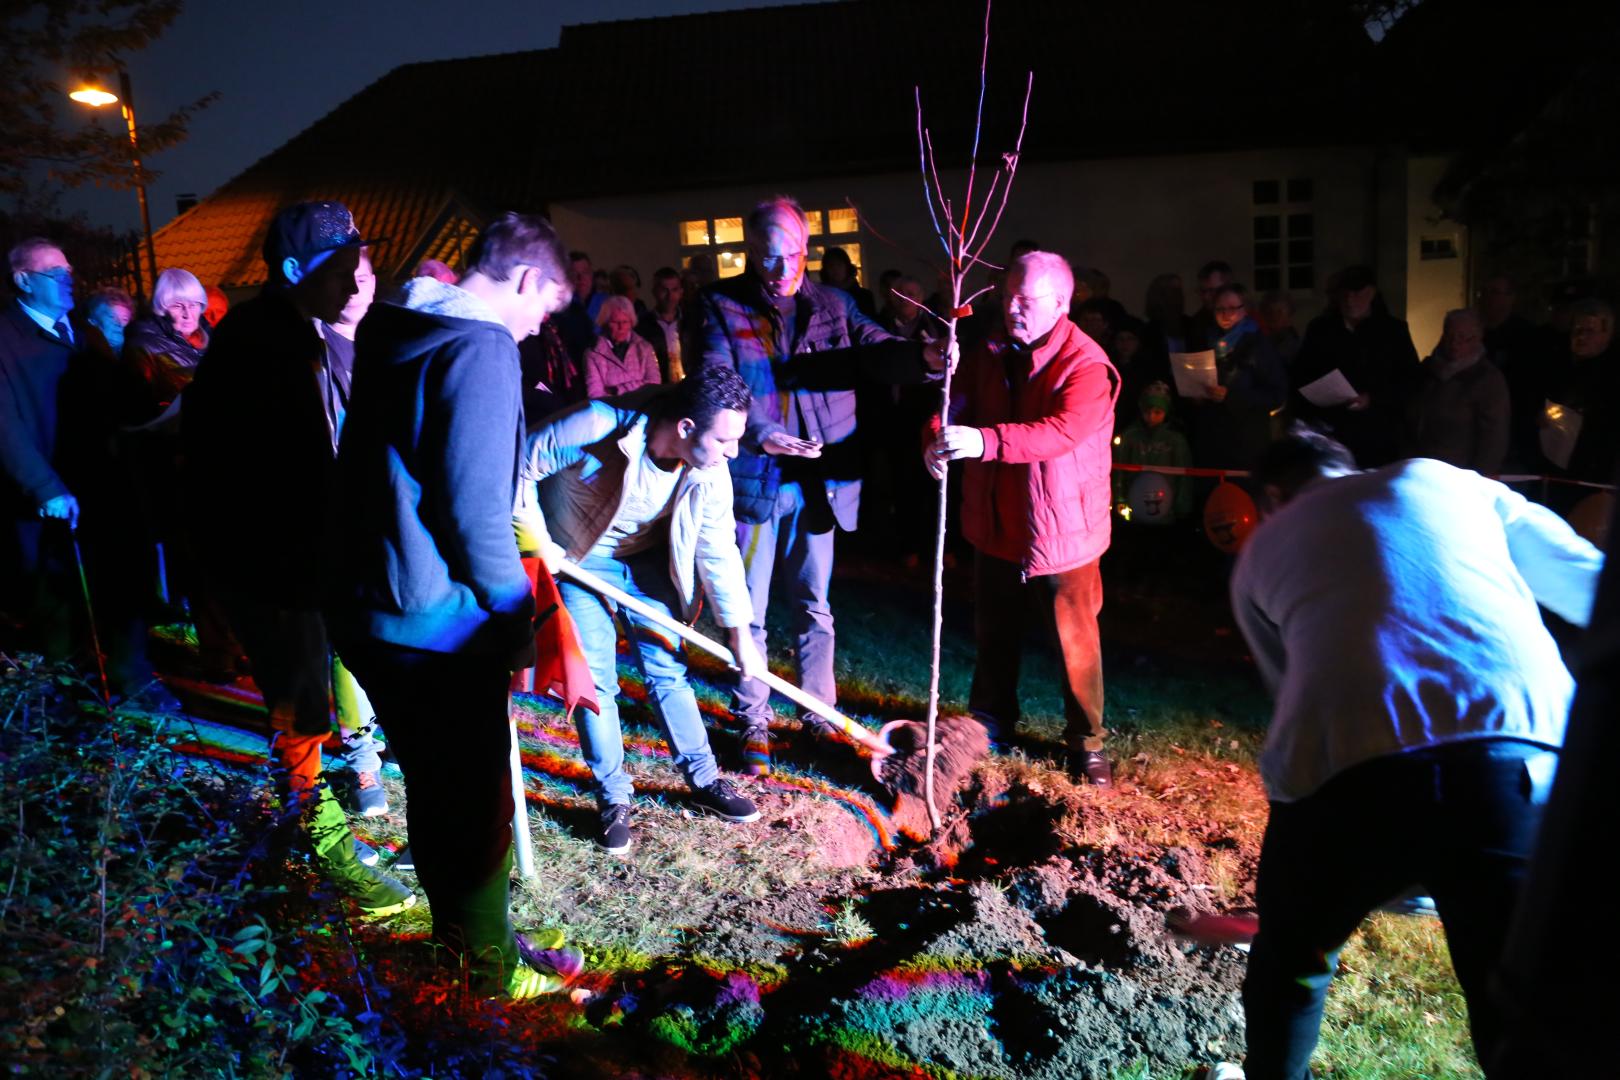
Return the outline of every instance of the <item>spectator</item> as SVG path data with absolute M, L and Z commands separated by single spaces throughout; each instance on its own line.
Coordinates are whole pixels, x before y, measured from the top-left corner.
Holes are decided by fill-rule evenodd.
M 1242 286 L 1229 282 L 1216 288 L 1211 312 L 1214 322 L 1217 384 L 1209 389 L 1204 400 L 1192 404 L 1194 415 L 1193 459 L 1201 467 L 1249 470 L 1271 438 L 1271 413 L 1284 405 L 1288 390 L 1287 374 L 1281 361 L 1249 312 Z
M 662 382 L 672 384 L 680 382 L 685 375 L 686 342 L 693 332 L 685 300 L 684 286 L 680 275 L 672 267 L 661 267 L 654 273 L 653 286 L 654 308 L 641 314 L 635 331 L 651 344 L 657 357 Z
M 334 455 L 345 411 L 336 397 L 320 325 L 336 323 L 360 288 L 357 278 L 364 242 L 347 208 L 335 202 L 297 203 L 276 214 L 263 245 L 269 281 L 260 295 L 233 308 L 221 324 L 183 397 L 181 429 L 185 466 L 183 477 L 191 537 L 210 591 L 217 596 L 232 630 L 245 649 L 274 729 L 272 751 L 288 808 L 302 813 L 303 834 L 319 871 L 370 916 L 392 914 L 414 904 L 414 893 L 394 879 L 359 861 L 352 832 L 322 776 L 321 747 L 330 732 L 331 654 L 320 589 L 332 556 L 325 534 L 333 494 Z M 271 511 L 256 516 L 250 529 L 241 524 L 243 493 Z
M 975 572 L 975 633 L 977 653 L 969 706 L 993 734 L 1011 735 L 1019 716 L 1018 675 L 1027 607 L 1036 604 L 1042 621 L 1054 627 L 1064 672 L 1063 689 L 1070 774 L 1103 787 L 1112 783 L 1112 771 L 1104 751 L 1103 676 L 1097 616 L 1103 600 L 1099 563 L 1110 539 L 1111 436 L 1119 379 L 1103 351 L 1066 318 L 1072 292 L 1072 271 L 1060 255 L 1034 251 L 1013 261 L 1004 283 L 1004 329 L 969 354 L 952 397 L 950 419 L 924 457 L 937 477 L 948 460 L 965 459 L 963 525 L 977 553 Z
M 1217 336 L 1217 321 L 1214 316 L 1214 307 L 1218 290 L 1234 281 L 1234 273 L 1231 265 L 1223 260 L 1210 260 L 1200 267 L 1197 276 L 1200 298 L 1200 308 L 1191 316 L 1205 342 L 1213 341 Z
M 1442 338 L 1435 352 L 1423 364 L 1423 381 L 1416 399 L 1416 415 L 1413 425 L 1415 454 L 1488 475 L 1499 474 L 1508 449 L 1510 426 L 1510 401 L 1506 379 L 1486 358 L 1483 329 L 1479 315 L 1471 309 L 1457 309 L 1446 314 Z
M 1301 337 L 1294 324 L 1296 311 L 1292 297 L 1288 291 L 1279 289 L 1266 292 L 1261 298 L 1256 315 L 1262 333 L 1287 368 L 1291 368 L 1301 344 Z
M 520 358 L 525 416 L 536 422 L 585 398 L 584 378 L 569 354 L 551 318 L 542 324 L 538 332 L 518 343 Z
M 899 341 L 861 314 L 847 293 L 804 280 L 809 228 L 797 202 L 781 196 L 760 204 L 744 219 L 748 269 L 705 290 L 704 363 L 730 367 L 743 376 L 752 393 L 748 429 L 732 467 L 739 545 L 743 552 L 753 612 L 752 632 L 760 654 L 766 654 L 766 614 L 773 576 L 781 569 L 781 591 L 789 597 L 788 623 L 795 640 L 800 686 L 830 705 L 836 702 L 833 617 L 828 600 L 836 528 L 853 531 L 858 523 L 861 457 L 858 449 L 854 387 L 861 378 L 898 383 L 927 381 L 929 366 L 943 368 L 943 348 Z M 758 680 L 743 677 L 736 688 L 735 709 L 750 747 L 768 748 L 769 692 Z
M 1167 423 L 1172 402 L 1168 385 L 1162 382 L 1154 382 L 1145 387 L 1138 399 L 1139 419 L 1124 430 L 1118 438 L 1113 459 L 1121 464 L 1186 468 L 1192 465 L 1192 453 L 1187 440 Z M 1166 478 L 1171 490 L 1174 517 L 1186 518 L 1193 509 L 1191 478 L 1168 474 Z M 1139 473 L 1120 471 L 1113 473 L 1113 498 L 1116 509 L 1127 506 L 1130 487 Z
M 874 298 L 871 291 L 860 286 L 858 273 L 846 251 L 841 247 L 834 246 L 824 249 L 820 277 L 822 284 L 844 291 L 852 297 L 860 313 L 870 319 L 875 319 L 877 314 Z
M 1155 339 L 1148 343 L 1154 351 L 1163 354 L 1200 351 L 1204 347 L 1205 337 L 1194 322 L 1185 312 L 1185 298 L 1181 276 L 1174 274 L 1161 274 L 1150 281 L 1144 301 L 1144 319 Z
M 209 336 L 201 321 L 208 299 L 201 282 L 189 271 L 171 268 L 160 273 L 153 294 L 150 313 L 144 313 L 131 324 L 127 332 L 125 358 L 147 382 L 154 401 L 162 405 L 172 402 L 190 383 L 206 348 Z M 192 343 L 193 334 L 202 337 L 202 347 Z
M 589 399 L 618 396 L 646 385 L 658 385 L 661 380 L 656 355 L 651 344 L 635 332 L 636 312 L 629 299 L 621 296 L 612 296 L 602 304 L 598 318 L 602 333 L 588 351 L 584 360 L 585 393 Z
M 429 258 L 422 261 L 418 266 L 413 277 L 428 277 L 445 284 L 456 285 L 459 280 L 459 276 L 454 270 L 441 260 Z
M 598 291 L 590 256 L 581 250 L 569 253 L 569 279 L 574 295 L 566 308 L 555 317 L 556 328 L 575 366 L 582 372 L 585 353 L 590 349 L 597 337 L 598 318 L 602 304 L 607 298 L 606 290 Z
M 1539 444 L 1539 421 L 1564 343 L 1553 330 L 1537 327 L 1517 311 L 1518 291 L 1515 281 L 1507 274 L 1496 274 L 1485 280 L 1476 306 L 1484 331 L 1484 347 L 1488 358 L 1505 376 L 1510 399 L 1510 433 L 1509 460 L 1519 467 L 1539 471 L 1548 467 Z
M 357 339 L 355 395 L 337 463 L 343 519 L 336 521 L 328 608 L 339 652 L 375 700 L 405 775 L 413 856 L 432 912 L 433 940 L 465 963 L 475 993 L 527 998 L 562 989 L 563 979 L 525 963 L 509 917 L 514 798 L 507 700 L 511 672 L 534 662 L 534 598 L 511 528 L 525 435 L 517 341 L 533 334 L 569 298 L 564 250 L 544 217 L 508 213 L 492 222 L 472 244 L 458 286 L 423 277 L 407 281 L 399 303 L 376 304 Z
M 1144 390 L 1152 383 L 1163 384 L 1173 407 L 1176 397 L 1170 385 L 1171 375 L 1167 357 L 1161 352 L 1148 346 L 1154 335 L 1150 327 L 1140 320 L 1128 316 L 1115 328 L 1110 355 L 1121 380 L 1121 389 L 1116 411 L 1116 428 L 1122 430 L 1137 420 L 1139 399 Z
M 751 609 L 741 556 L 736 545 L 728 460 L 734 458 L 747 421 L 749 390 L 737 372 L 714 365 L 672 387 L 610 402 L 595 402 L 552 418 L 529 436 L 514 518 L 522 551 L 540 554 L 550 568 L 565 557 L 660 611 L 688 622 L 695 620 L 703 591 L 743 673 L 763 673 L 764 663 L 749 631 Z M 619 721 L 616 604 L 571 580 L 559 586 L 591 669 L 600 710 L 574 709 L 581 749 L 594 780 L 600 816 L 596 845 L 610 855 L 629 851 L 632 780 L 623 767 L 623 739 Z M 691 789 L 690 805 L 735 824 L 759 819 L 758 809 L 719 774 L 679 645 L 660 627 L 622 608 L 619 613 L 677 768 Z
M 1331 307 L 1310 322 L 1289 378 L 1295 391 L 1337 370 L 1349 383 L 1357 395 L 1345 404 L 1319 406 L 1295 395 L 1295 415 L 1329 425 L 1362 465 L 1379 466 L 1402 456 L 1407 449 L 1407 402 L 1421 374 L 1407 324 L 1389 314 L 1382 304 L 1373 273 L 1367 267 L 1355 266 L 1342 271 L 1329 291 Z
M 1550 385 L 1549 399 L 1579 412 L 1583 420 L 1566 471 L 1573 478 L 1607 484 L 1613 476 L 1620 451 L 1620 350 L 1615 347 L 1615 319 L 1613 307 L 1599 299 L 1576 302 L 1570 309 L 1570 326 L 1567 358 Z
M 77 343 L 67 314 L 73 309 L 73 269 L 60 248 L 45 238 L 29 238 L 16 244 L 7 255 L 14 296 L 0 321 L 0 465 L 5 473 L 0 491 L 0 508 L 5 518 L 4 550 L 0 550 L 0 605 L 24 623 L 27 645 L 57 660 L 71 652 L 71 616 L 74 594 L 67 534 L 54 528 L 58 523 L 77 528 L 81 504 L 58 470 L 59 388 Z
M 210 285 L 205 288 L 207 303 L 203 314 L 202 323 L 205 334 L 217 326 L 229 309 L 229 299 L 219 287 Z M 206 347 L 206 337 L 200 344 L 193 339 L 193 344 L 201 348 Z
M 621 264 L 613 269 L 610 275 L 610 295 L 624 297 L 632 302 L 638 320 L 649 310 L 639 297 L 641 282 L 639 274 L 632 266 Z
M 1105 272 L 1095 267 L 1082 272 L 1077 286 L 1076 299 L 1080 296 L 1079 284 L 1083 282 L 1087 294 L 1085 299 L 1075 304 L 1082 313 L 1089 309 L 1102 311 L 1110 331 L 1130 316 L 1123 304 L 1111 297 L 1111 280 Z M 1108 344 L 1094 336 L 1094 340 L 1108 348 Z
M 1267 521 L 1247 540 L 1232 575 L 1231 592 L 1235 618 L 1277 703 L 1259 763 L 1271 807 L 1260 856 L 1256 893 L 1259 921 L 1243 989 L 1250 1078 L 1305 1078 L 1339 951 L 1369 911 L 1421 884 L 1434 898 L 1467 1006 L 1478 1060 L 1489 1063 L 1505 1026 L 1485 984 L 1503 946 L 1555 769 L 1574 685 L 1536 604 L 1584 626 L 1603 558 L 1561 519 L 1494 481 L 1422 458 L 1359 474 L 1346 448 L 1314 433 L 1295 433 L 1269 448 L 1258 471 Z
M 125 340 L 125 330 L 134 317 L 135 303 L 125 290 L 114 287 L 105 287 L 89 294 L 85 302 L 85 325 L 100 338 L 99 342 L 87 340 L 85 346 L 104 353 L 110 360 L 120 360 Z

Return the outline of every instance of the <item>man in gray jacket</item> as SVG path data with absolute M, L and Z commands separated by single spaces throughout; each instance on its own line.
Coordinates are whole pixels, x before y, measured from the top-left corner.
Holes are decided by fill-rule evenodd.
M 761 654 L 765 652 L 765 615 L 776 567 L 789 602 L 801 686 L 825 702 L 836 703 L 833 618 L 828 599 L 836 528 L 854 531 L 858 520 L 862 457 L 857 439 L 855 386 L 861 381 L 921 385 L 944 366 L 943 347 L 899 339 L 859 312 L 848 292 L 804 280 L 809 234 L 804 212 L 794 200 L 778 196 L 759 205 L 744 221 L 749 256 L 745 274 L 715 283 L 704 291 L 704 365 L 722 365 L 740 373 L 753 395 L 739 454 L 731 469 L 736 488 L 737 542 L 743 554 L 753 606 L 752 634 Z M 768 772 L 768 691 L 760 681 L 743 676 L 737 688 L 734 707 L 745 730 L 752 771 Z
M 761 673 L 765 665 L 748 629 L 752 612 L 741 559 L 735 543 L 731 479 L 727 469 L 745 429 L 750 393 L 741 378 L 728 368 L 711 367 L 670 388 L 648 389 L 613 400 L 588 402 L 549 419 L 530 434 L 514 518 L 521 550 L 540 556 L 553 571 L 565 557 L 657 609 L 690 622 L 697 617 L 700 584 L 745 676 Z M 559 589 L 591 669 L 600 711 L 574 710 L 582 752 L 595 780 L 601 816 L 597 845 L 612 855 L 628 852 L 631 780 L 625 769 L 617 702 L 616 635 L 611 601 L 572 581 L 563 581 Z M 693 808 L 736 823 L 757 820 L 757 808 L 720 778 L 679 646 L 654 624 L 623 610 L 634 652 L 678 768 L 691 787 Z

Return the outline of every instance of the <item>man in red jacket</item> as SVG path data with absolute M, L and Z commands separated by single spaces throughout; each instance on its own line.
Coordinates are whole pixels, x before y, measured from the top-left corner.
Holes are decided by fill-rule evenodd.
M 992 731 L 1010 733 L 1018 718 L 1018 668 L 1028 604 L 1037 603 L 1043 620 L 1054 626 L 1065 673 L 1063 692 L 1070 773 L 1102 787 L 1112 783 L 1111 767 L 1103 751 L 1103 679 L 1097 616 L 1103 599 L 1098 563 L 1110 539 L 1111 436 L 1119 379 L 1102 348 L 1066 318 L 1075 283 L 1070 265 L 1058 254 L 1034 250 L 1012 261 L 1002 292 L 1004 325 L 966 357 L 952 395 L 950 420 L 926 450 L 926 463 L 937 478 L 949 460 L 965 459 L 963 530 L 977 551 L 975 572 L 977 656 L 969 707 Z

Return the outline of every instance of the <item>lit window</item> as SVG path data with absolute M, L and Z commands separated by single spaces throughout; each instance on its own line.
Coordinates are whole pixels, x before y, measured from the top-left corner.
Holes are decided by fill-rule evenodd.
M 823 215 L 822 211 L 817 210 L 813 211 L 806 211 L 806 215 L 809 236 L 820 235 L 823 231 Z
M 742 251 L 721 251 L 717 259 L 717 271 L 720 278 L 730 278 L 741 274 L 745 267 L 746 253 Z
M 859 231 L 858 215 L 854 209 L 848 208 L 838 209 L 827 210 L 827 233 L 831 234 L 854 233 Z
M 702 246 L 710 243 L 707 220 L 680 221 L 679 228 L 681 240 L 681 246 Z
M 713 242 L 719 244 L 740 243 L 744 240 L 742 221 L 742 217 L 715 218 L 714 225 L 714 237 Z

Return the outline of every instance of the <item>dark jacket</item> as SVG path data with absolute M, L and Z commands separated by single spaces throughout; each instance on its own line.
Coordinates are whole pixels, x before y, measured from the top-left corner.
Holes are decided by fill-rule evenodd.
M 38 326 L 13 298 L 0 316 L 0 473 L 0 511 L 10 516 L 32 517 L 40 507 L 52 499 L 71 492 L 58 472 L 56 459 L 60 385 L 74 347 Z
M 1230 332 L 1215 339 L 1218 382 L 1228 390 L 1224 399 L 1218 402 L 1208 400 L 1188 402 L 1194 421 L 1193 459 L 1200 467 L 1250 469 L 1271 440 L 1271 413 L 1287 402 L 1288 374 L 1280 358 L 1252 319 L 1246 319 Z
M 1582 425 L 1565 472 L 1571 477 L 1598 483 L 1612 482 L 1620 452 L 1620 345 L 1613 345 L 1600 356 L 1577 360 L 1567 354 L 1549 381 L 1548 399 L 1579 411 L 1582 416 Z
M 166 405 L 179 395 L 191 381 L 206 348 L 200 350 L 175 331 L 169 318 L 148 313 L 135 320 L 127 329 L 123 357 L 147 383 L 156 403 Z
M 895 338 L 858 311 L 852 298 L 840 290 L 806 281 L 796 294 L 793 326 L 785 322 L 755 276 L 747 273 L 709 286 L 703 292 L 705 309 L 703 364 L 722 364 L 740 372 L 754 395 L 739 456 L 731 463 L 738 521 L 755 524 L 770 519 L 782 480 L 823 485 L 838 525 L 849 531 L 857 527 L 862 460 L 856 440 L 856 384 L 866 378 L 876 382 L 921 383 L 928 381 L 920 345 Z M 761 451 L 761 439 L 784 429 L 791 435 L 821 441 L 825 446 L 819 459 L 784 459 Z
M 216 588 L 287 608 L 313 608 L 319 605 L 319 575 L 324 559 L 323 534 L 333 472 L 331 427 L 318 385 L 326 349 L 312 321 L 303 317 L 282 289 L 268 286 L 260 295 L 231 309 L 219 326 L 182 399 L 181 430 L 187 520 L 206 571 Z
M 692 368 L 700 350 L 685 307 L 677 315 L 676 322 L 679 362 L 672 371 L 670 350 L 660 317 L 650 309 L 641 315 L 636 326 L 636 332 L 652 346 L 657 359 L 662 382 L 669 383 L 678 382 Z
M 1337 310 L 1331 309 L 1311 321 L 1289 376 L 1295 391 L 1338 368 L 1356 391 L 1370 396 L 1370 406 L 1355 411 L 1345 406 L 1321 408 L 1296 395 L 1293 402 L 1295 415 L 1324 423 L 1352 452 L 1362 468 L 1377 467 L 1403 456 L 1408 446 L 1407 405 L 1421 378 L 1418 358 L 1406 323 L 1377 309 L 1352 330 Z
M 518 348 L 510 332 L 472 294 L 426 277 L 409 281 L 401 305 L 375 304 L 357 332 L 354 388 L 338 458 L 339 500 L 334 518 L 334 568 L 329 585 L 328 618 L 336 638 L 349 635 L 428 651 L 497 654 L 515 658 L 533 643 L 533 598 L 511 524 L 525 437 Z
M 1423 363 L 1424 381 L 1416 400 L 1413 426 L 1415 455 L 1440 460 L 1452 465 L 1490 475 L 1500 472 L 1508 451 L 1510 432 L 1510 396 L 1506 379 L 1483 354 L 1467 364 L 1457 364 L 1439 350 Z

